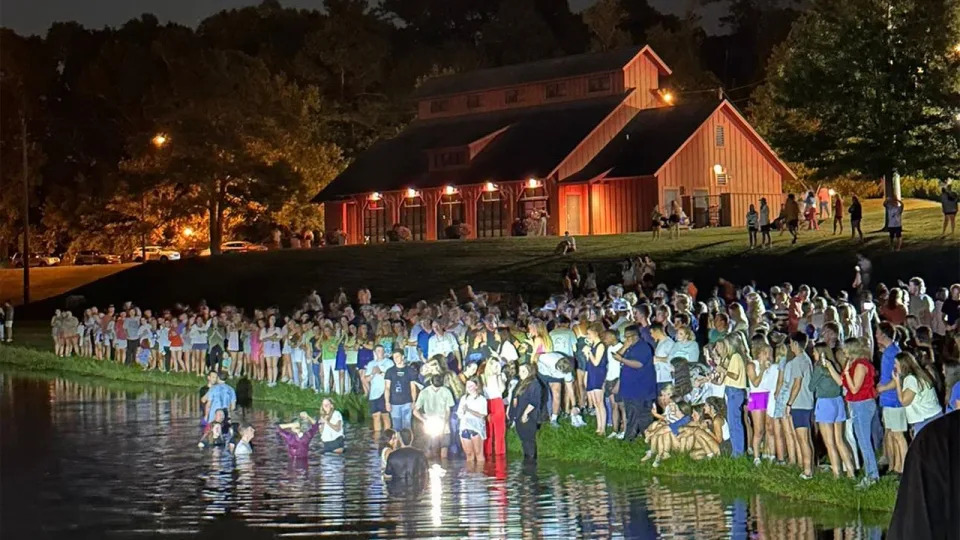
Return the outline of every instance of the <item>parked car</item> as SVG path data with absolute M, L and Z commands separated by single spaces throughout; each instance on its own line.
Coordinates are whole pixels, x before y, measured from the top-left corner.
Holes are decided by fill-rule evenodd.
M 41 267 L 54 266 L 60 264 L 61 260 L 59 257 L 48 255 L 42 255 L 34 253 L 31 253 L 29 260 L 29 267 Z M 11 267 L 22 268 L 23 266 L 23 261 L 22 254 L 16 252 L 11 259 Z
M 221 244 L 221 253 L 243 253 L 257 251 L 265 251 L 268 249 L 265 245 L 256 244 L 246 241 L 231 241 Z M 200 256 L 208 256 L 212 253 L 208 247 L 200 252 Z
M 131 259 L 136 262 L 152 261 L 156 260 L 160 261 L 179 260 L 181 257 L 179 252 L 175 250 L 161 247 L 162 246 L 146 246 L 145 251 L 146 257 L 143 256 L 143 250 L 139 248 L 134 249 L 131 254 Z
M 74 265 L 107 264 L 117 264 L 121 263 L 121 256 L 110 254 L 106 254 L 98 250 L 80 250 L 77 254 L 74 260 Z

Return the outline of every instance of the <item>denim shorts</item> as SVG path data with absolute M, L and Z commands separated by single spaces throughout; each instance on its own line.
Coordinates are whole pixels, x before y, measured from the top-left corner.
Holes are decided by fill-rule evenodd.
M 815 419 L 817 423 L 836 423 L 845 422 L 847 418 L 845 404 L 842 397 L 838 397 L 831 398 L 820 398 L 816 400 L 815 411 Z
M 791 409 L 791 416 L 794 428 L 798 429 L 801 428 L 810 429 L 813 419 L 813 411 L 809 409 Z

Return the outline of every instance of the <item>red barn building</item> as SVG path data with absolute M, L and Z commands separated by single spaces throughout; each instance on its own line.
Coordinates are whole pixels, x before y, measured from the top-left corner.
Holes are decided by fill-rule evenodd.
M 508 236 L 514 219 L 546 211 L 550 234 L 609 234 L 649 230 L 654 205 L 667 209 L 677 199 L 695 227 L 743 225 L 748 205 L 766 196 L 775 214 L 782 196 L 782 181 L 793 174 L 730 102 L 720 98 L 676 103 L 659 81 L 672 72 L 649 46 L 572 56 L 430 79 L 417 90 L 418 117 L 396 137 L 376 143 L 358 157 L 313 200 L 324 204 L 327 231 L 343 229 L 350 243 L 383 242 L 396 222 L 408 227 L 417 241 L 442 238 L 446 227 L 454 222 L 466 223 L 470 237 Z

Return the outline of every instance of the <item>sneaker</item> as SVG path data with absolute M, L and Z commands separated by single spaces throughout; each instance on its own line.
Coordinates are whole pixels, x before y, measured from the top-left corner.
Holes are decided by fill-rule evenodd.
M 615 432 L 611 432 L 608 436 L 607 434 L 607 439 L 614 439 L 619 437 L 619 433 Z
M 812 475 L 808 475 L 804 473 L 801 473 L 800 476 L 801 479 L 805 480 L 809 480 L 813 478 L 813 476 Z
M 757 457 L 755 458 L 754 458 L 753 462 L 755 466 L 760 466 L 762 462 L 761 459 L 762 458 Z
M 551 427 L 556 428 L 560 427 L 558 422 L 556 419 L 552 419 L 550 423 Z
M 878 481 L 866 476 L 854 487 L 858 490 L 864 490 L 868 489 Z
M 626 432 L 622 431 L 617 434 L 617 439 L 620 440 L 624 440 L 625 436 L 625 433 Z
M 582 427 L 586 426 L 586 423 L 580 415 L 575 415 L 571 417 L 571 424 L 575 427 Z
M 658 468 L 660 465 L 660 458 L 658 457 L 653 461 L 652 466 L 654 468 Z

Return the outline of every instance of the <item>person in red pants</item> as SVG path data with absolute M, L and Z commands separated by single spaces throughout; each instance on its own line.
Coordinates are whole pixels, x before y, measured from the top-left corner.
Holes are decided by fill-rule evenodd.
M 506 455 L 506 423 L 505 406 L 502 398 L 505 388 L 505 377 L 502 372 L 500 362 L 494 358 L 485 362 L 482 371 L 482 379 L 483 389 L 487 402 L 488 413 L 487 420 L 487 436 L 484 442 L 484 453 L 486 457 Z

